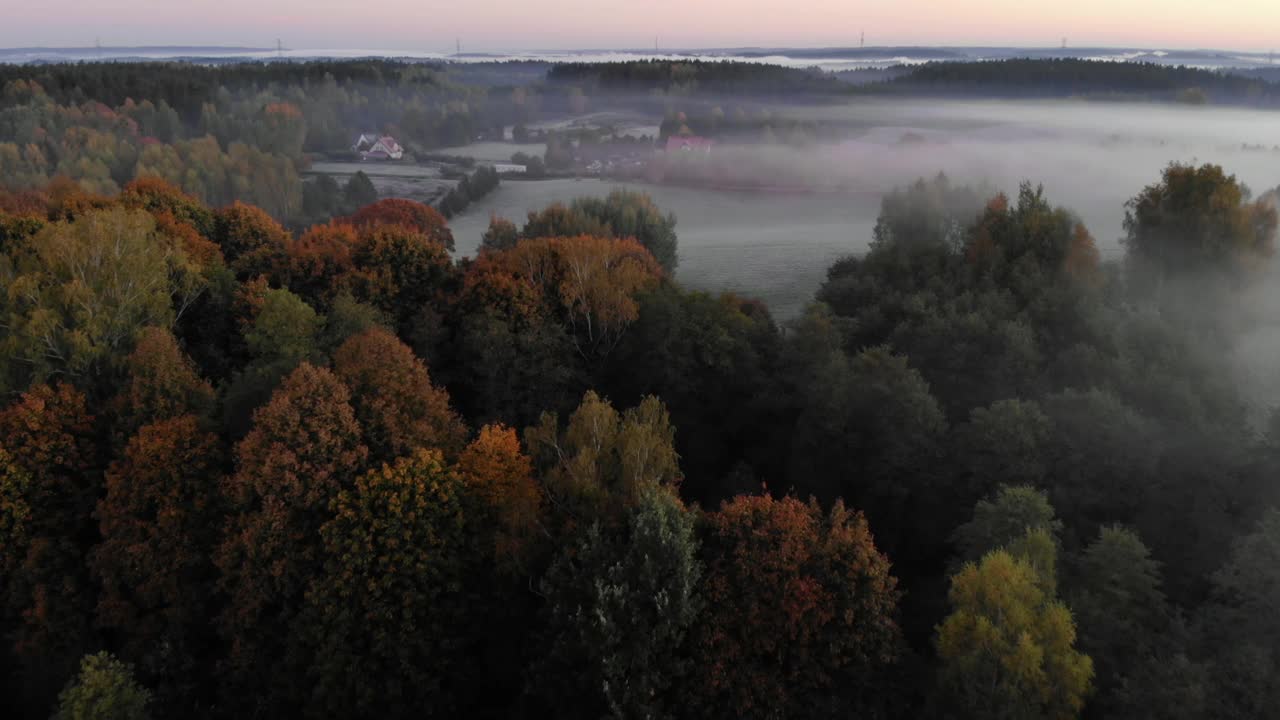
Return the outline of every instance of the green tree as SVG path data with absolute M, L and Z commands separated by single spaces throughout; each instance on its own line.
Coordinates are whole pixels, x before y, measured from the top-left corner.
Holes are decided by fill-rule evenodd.
M 57 710 L 53 716 L 54 720 L 146 720 L 150 717 L 149 706 L 152 694 L 134 680 L 131 667 L 119 661 L 109 653 L 102 652 L 92 655 L 86 655 L 81 662 L 79 675 L 59 694 Z
M 639 498 L 627 517 L 625 527 L 612 527 L 592 522 L 560 555 L 541 581 L 549 646 L 535 670 L 532 685 L 559 717 L 667 718 L 676 716 L 685 702 L 678 691 L 679 681 L 691 669 L 685 641 L 702 607 L 697 593 L 701 572 L 693 515 L 669 489 L 651 485 L 640 490 Z
M 974 508 L 972 519 L 957 529 L 954 535 L 961 563 L 977 562 L 994 550 L 1007 547 L 1030 531 L 1045 531 L 1056 539 L 1064 524 L 1055 518 L 1054 509 L 1043 492 L 1027 486 L 1001 486 L 990 499 L 980 500 Z

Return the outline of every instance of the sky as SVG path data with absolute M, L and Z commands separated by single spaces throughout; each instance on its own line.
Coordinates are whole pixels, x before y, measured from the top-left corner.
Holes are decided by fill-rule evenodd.
M 407 0 L 91 0 L 0 0 L 0 47 L 123 45 L 225 45 L 274 47 L 277 38 L 292 49 L 360 48 L 451 52 L 457 39 L 466 51 L 653 48 L 655 41 L 664 48 L 855 46 L 865 31 L 867 46 L 930 45 L 1056 47 L 1065 39 L 1070 45 L 1174 49 L 1206 48 L 1259 51 L 1280 50 L 1280 1 L 1267 0 L 893 0 Z

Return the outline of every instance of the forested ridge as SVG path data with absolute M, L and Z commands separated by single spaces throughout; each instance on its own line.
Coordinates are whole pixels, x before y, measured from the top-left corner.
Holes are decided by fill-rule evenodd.
M 447 218 L 426 204 L 328 188 L 338 201 L 307 223 L 236 185 L 210 201 L 205 163 L 172 172 L 111 169 L 131 148 L 182 159 L 186 142 L 235 161 L 217 177 L 242 183 L 259 155 L 292 164 L 318 126 L 292 91 L 231 83 L 208 115 L 230 123 L 232 143 L 192 133 L 177 105 L 88 101 L 58 82 L 13 79 L 5 86 L 0 135 L 31 133 L 18 152 L 67 149 L 48 169 L 19 177 L 0 163 L 0 663 L 7 714 L 23 718 L 455 717 L 778 718 L 1268 718 L 1280 699 L 1280 412 L 1244 361 L 1275 365 L 1250 339 L 1274 331 L 1278 188 L 1256 196 L 1217 164 L 1152 167 L 1150 184 L 1114 201 L 1125 210 L 1123 255 L 1107 262 L 1083 221 L 1031 182 L 1006 195 L 930 177 L 885 195 L 868 252 L 836 261 L 803 316 L 783 324 L 752 298 L 690 291 L 679 284 L 679 219 L 636 191 L 566 200 L 518 218 L 492 218 L 477 257 L 458 257 Z M 320 73 L 332 97 L 372 98 Z M 173 138 L 133 146 L 155 129 L 177 116 Z M 427 115 L 446 119 L 454 98 Z

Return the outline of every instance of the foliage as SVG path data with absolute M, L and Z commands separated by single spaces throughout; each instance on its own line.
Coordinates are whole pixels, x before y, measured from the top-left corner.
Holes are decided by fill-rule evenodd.
M 304 362 L 285 379 L 268 404 L 254 412 L 252 429 L 236 448 L 236 471 L 223 486 L 230 513 L 215 560 L 221 572 L 221 585 L 229 598 L 220 623 L 231 648 L 233 679 L 253 687 L 274 681 L 285 685 L 296 678 L 264 674 L 287 646 L 288 624 L 300 609 L 307 584 L 324 563 L 318 532 L 330 516 L 329 504 L 364 468 L 368 454 L 350 402 L 349 391 L 331 372 Z M 245 696 L 247 703 L 264 703 L 282 698 Z
M 675 486 L 680 482 L 681 474 L 673 444 L 675 429 L 671 426 L 666 409 L 656 397 L 646 397 L 640 404 L 621 413 L 593 391 L 588 391 L 562 431 L 555 413 L 545 413 L 538 424 L 525 430 L 524 440 L 540 472 L 545 490 L 556 514 L 571 526 L 585 524 L 607 511 L 634 504 L 646 486 Z
M 401 342 L 386 330 L 375 328 L 353 336 L 334 352 L 333 359 L 334 374 L 349 388 L 357 418 L 362 427 L 372 462 L 387 462 L 410 454 L 417 449 L 437 448 L 448 457 L 454 457 L 461 449 L 467 434 L 466 428 L 450 407 L 448 393 L 432 385 L 426 366 Z
M 131 668 L 113 657 L 110 653 L 102 652 L 92 655 L 86 655 L 81 663 L 79 674 L 59 695 L 57 712 L 52 716 L 56 720 L 145 720 L 150 717 L 149 706 L 151 698 L 150 692 L 137 684 L 133 677 Z
M 158 679 L 157 690 L 169 683 L 179 683 L 174 692 L 189 695 L 191 690 L 180 683 L 195 683 L 197 668 L 191 667 L 214 642 L 207 631 L 217 573 L 211 558 L 220 533 L 223 507 L 218 485 L 223 472 L 223 449 L 217 436 L 204 430 L 196 416 L 187 415 L 160 419 L 139 429 L 106 474 L 106 490 L 95 511 L 103 541 L 92 550 L 88 561 L 101 586 L 97 610 L 97 623 L 120 634 L 120 655 L 138 664 L 147 677 Z M 190 704 L 194 698 L 186 697 L 174 700 Z
M 813 500 L 807 505 L 792 497 L 777 500 L 765 495 L 737 497 L 708 518 L 705 579 L 702 590 L 707 611 L 695 631 L 694 672 L 690 701 L 698 713 L 769 717 L 843 714 L 887 716 L 894 699 L 883 695 L 876 679 L 898 659 L 900 640 L 894 617 L 898 595 L 887 558 L 877 551 L 865 519 L 837 502 L 827 514 Z
M 365 474 L 334 497 L 331 519 L 320 528 L 322 568 L 310 583 L 296 633 L 307 648 L 307 678 L 312 689 L 307 707 L 310 716 L 451 716 L 462 676 L 468 623 L 467 604 L 463 589 L 474 569 L 473 547 L 467 538 L 464 485 L 436 450 L 421 450 Z
M 1069 609 L 1044 591 L 1038 571 L 1029 563 L 1004 550 L 993 550 L 978 563 L 967 563 L 953 579 L 949 596 L 955 611 L 938 628 L 937 648 L 942 663 L 941 688 L 948 703 L 954 703 L 956 716 L 976 718 L 1078 718 L 1090 691 L 1094 668 L 1089 657 L 1074 649 L 1076 631 Z
M 515 430 L 501 425 L 485 425 L 458 458 L 457 471 L 466 486 L 468 495 L 478 504 L 473 511 L 486 519 L 474 523 L 492 535 L 493 560 L 500 568 L 519 568 L 529 556 L 540 532 L 543 512 L 543 491 L 534 480 L 531 460 L 522 450 Z
M 542 580 L 549 647 L 535 670 L 534 688 L 561 717 L 663 718 L 676 716 L 685 702 L 678 690 L 680 681 L 692 668 L 684 645 L 699 616 L 701 601 L 697 594 L 701 571 L 693 516 L 668 489 L 652 485 L 644 487 L 623 528 L 613 528 L 594 522 L 563 550 Z
M 72 221 L 51 224 L 30 240 L 31 251 L 18 257 L 3 300 L 5 336 L 3 345 L 11 391 L 23 389 L 29 384 L 64 375 L 92 389 L 110 375 L 140 329 L 149 325 L 168 327 L 201 291 L 202 279 L 181 248 L 156 232 L 155 221 L 145 212 L 115 209 L 88 212 Z

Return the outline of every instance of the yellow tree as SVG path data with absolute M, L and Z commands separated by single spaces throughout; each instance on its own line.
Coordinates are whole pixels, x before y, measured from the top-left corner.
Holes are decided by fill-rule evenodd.
M 997 549 L 986 555 L 980 563 L 969 563 L 953 578 L 949 597 L 954 609 L 938 629 L 937 648 L 942 661 L 941 684 L 946 702 L 952 704 L 962 717 L 1010 720 L 1067 720 L 1078 717 L 1090 692 L 1093 675 L 1092 660 L 1075 649 L 1076 629 L 1069 609 L 1054 597 L 1044 574 L 1017 550 Z M 1044 551 L 1047 534 L 1041 533 L 1042 538 L 1023 538 L 1035 550 Z

